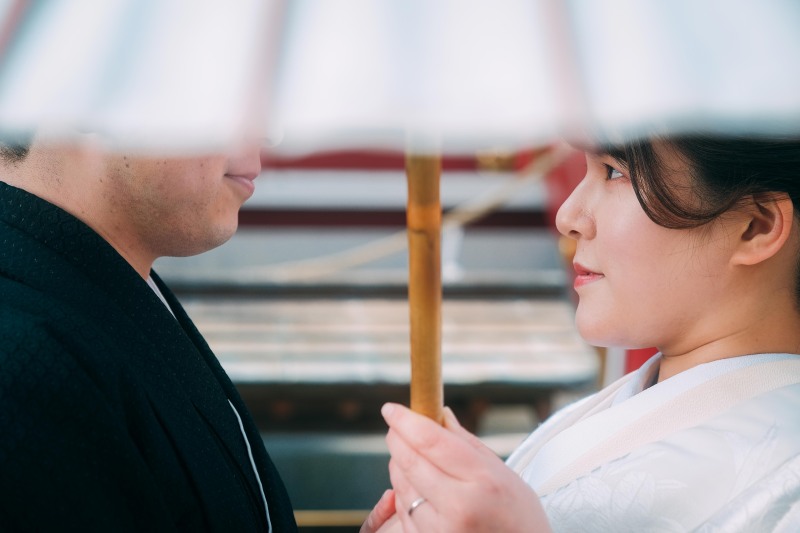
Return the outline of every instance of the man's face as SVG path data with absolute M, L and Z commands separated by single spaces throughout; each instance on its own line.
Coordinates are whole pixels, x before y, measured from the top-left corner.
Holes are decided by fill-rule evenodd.
M 216 247 L 228 240 L 237 229 L 239 208 L 254 192 L 254 180 L 260 172 L 260 154 L 256 144 L 233 154 L 186 158 L 158 158 L 122 155 L 114 155 L 106 158 L 105 204 L 109 210 L 106 219 L 116 226 L 112 231 L 130 254 L 158 257 L 195 255 Z

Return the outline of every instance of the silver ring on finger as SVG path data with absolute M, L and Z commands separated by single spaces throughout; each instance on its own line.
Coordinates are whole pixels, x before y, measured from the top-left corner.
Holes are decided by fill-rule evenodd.
M 419 507 L 428 501 L 427 500 L 427 499 L 423 497 L 418 497 L 420 498 L 415 499 L 410 505 L 407 512 L 410 517 L 414 511 Z

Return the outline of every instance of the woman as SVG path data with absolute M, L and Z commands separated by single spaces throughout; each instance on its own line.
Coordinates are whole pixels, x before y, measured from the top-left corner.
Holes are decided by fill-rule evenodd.
M 505 464 L 457 423 L 450 412 L 443 428 L 399 405 L 385 405 L 392 484 L 361 530 L 450 531 L 750 531 L 798 530 L 800 519 L 800 233 L 800 142 L 796 140 L 713 138 L 694 136 L 646 141 L 586 152 L 587 174 L 557 214 L 558 231 L 576 241 L 577 328 L 587 341 L 597 346 L 658 347 L 660 352 L 639 369 L 594 395 L 560 411 L 530 435 Z

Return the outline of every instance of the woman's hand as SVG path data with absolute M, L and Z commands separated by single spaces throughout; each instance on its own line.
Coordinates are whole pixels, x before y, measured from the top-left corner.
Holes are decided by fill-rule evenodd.
M 386 404 L 381 411 L 390 429 L 386 438 L 391 456 L 389 467 L 394 493 L 396 516 L 406 532 L 438 532 L 551 531 L 537 496 L 527 484 L 475 436 L 460 426 L 452 412 L 446 408 L 444 427 L 398 404 Z
M 393 491 L 390 489 L 385 491 L 382 496 L 368 516 L 360 529 L 360 533 L 376 533 L 380 530 L 381 533 L 392 531 L 392 524 L 400 525 L 395 516 L 395 497 Z M 397 530 L 402 531 L 402 529 Z

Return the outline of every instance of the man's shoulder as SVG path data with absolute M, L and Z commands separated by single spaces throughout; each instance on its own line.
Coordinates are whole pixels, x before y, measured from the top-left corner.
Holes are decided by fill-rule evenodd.
M 55 321 L 55 315 L 62 311 L 56 301 L 46 294 L 35 290 L 18 281 L 4 277 L 0 277 L 0 350 L 4 350 L 8 346 L 13 344 L 13 339 L 30 341 L 31 339 L 44 336 L 49 328 L 48 323 Z
M 45 316 L 16 308 L 0 303 L 0 363 L 3 367 L 0 372 L 5 375 L 12 371 L 27 372 L 35 372 L 37 366 L 45 360 L 64 356 L 68 350 L 60 340 L 56 330 Z
M 106 350 L 91 347 L 89 342 L 78 338 L 70 332 L 68 324 L 59 324 L 50 317 L 24 311 L 17 313 L 5 306 L 0 306 L 0 394 L 7 423 L 17 423 L 19 431 L 28 431 L 54 424 L 79 412 L 97 413 L 100 405 L 103 411 L 113 410 L 117 402 L 114 388 L 120 369 L 113 357 L 103 361 L 101 356 Z
M 86 373 L 87 352 L 93 350 L 103 332 L 99 325 L 91 324 L 72 308 L 50 296 L 17 286 L 14 291 L 0 290 L 0 388 L 7 391 L 23 384 L 27 388 L 38 388 L 73 379 L 77 375 Z M 0 288 L 7 289 L 9 285 L 2 280 Z M 91 328 L 91 334 L 86 333 Z

